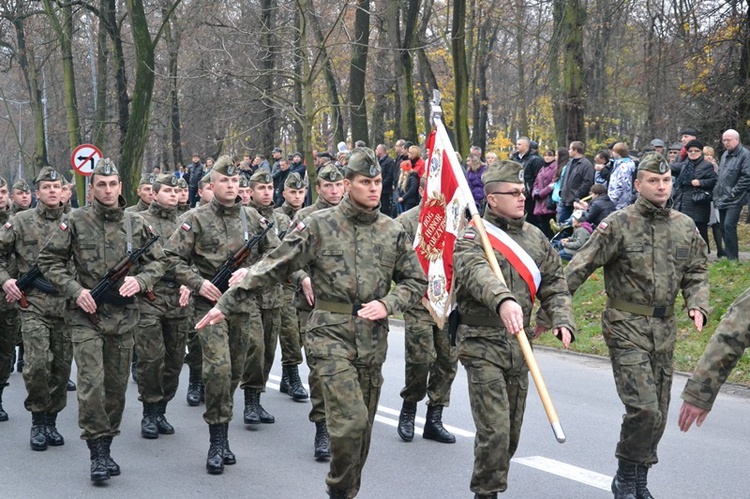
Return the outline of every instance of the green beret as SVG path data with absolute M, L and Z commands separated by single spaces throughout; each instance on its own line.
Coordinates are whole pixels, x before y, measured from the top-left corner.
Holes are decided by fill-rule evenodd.
M 263 169 L 258 169 L 250 178 L 250 182 L 262 184 L 269 184 L 273 183 L 273 179 L 271 175 L 267 170 Z
M 8 186 L 7 181 L 4 177 L 0 177 L 0 188 L 3 187 Z
M 364 147 L 357 147 L 351 154 L 348 164 L 346 166 L 346 170 L 371 178 L 378 176 L 381 172 L 379 163 L 372 149 Z
M 50 166 L 44 166 L 40 171 L 35 181 L 36 184 L 38 184 L 42 181 L 60 181 L 62 180 L 61 176 L 55 169 Z
M 638 171 L 646 171 L 662 175 L 671 172 L 671 169 L 666 159 L 661 154 L 654 152 L 649 152 L 642 157 L 638 167 Z
M 17 190 L 23 191 L 25 192 L 30 191 L 30 187 L 24 179 L 19 179 L 13 184 L 12 189 Z
M 485 185 L 496 182 L 505 182 L 519 184 L 524 184 L 524 174 L 523 165 L 517 162 L 508 160 L 501 160 L 487 166 L 486 170 L 482 175 L 481 180 Z
M 200 183 L 201 183 L 205 185 L 209 184 L 211 181 L 211 177 L 210 172 L 208 172 L 201 178 Z
M 318 174 L 318 178 L 328 182 L 337 182 L 343 180 L 343 176 L 338 168 L 332 163 L 328 163 L 320 169 Z
M 305 187 L 305 184 L 301 177 L 299 173 L 294 172 L 289 175 L 285 181 L 284 186 L 291 189 L 301 189 Z
M 158 183 L 162 185 L 177 187 L 178 185 L 178 180 L 173 173 L 169 172 L 165 173 L 162 173 L 156 176 L 154 183 Z
M 214 165 L 212 170 L 226 176 L 234 176 L 239 174 L 239 168 L 235 166 L 233 161 L 231 157 L 227 155 L 222 155 L 224 156 L 219 157 Z
M 149 185 L 153 184 L 156 180 L 157 176 L 152 173 L 153 174 L 146 174 L 142 175 L 140 180 L 138 186 L 139 187 L 143 185 Z
M 64 175 L 60 175 L 60 177 L 62 185 L 63 186 L 69 185 L 70 183 Z
M 182 177 L 178 179 L 177 186 L 180 188 L 188 188 L 188 186 L 187 181 L 183 178 L 185 177 Z
M 116 166 L 112 160 L 108 158 L 105 158 L 98 161 L 95 167 L 92 172 L 92 176 L 95 175 L 110 176 L 114 175 L 119 176 L 119 173 Z
M 242 188 L 248 188 L 250 187 L 250 183 L 245 175 L 240 175 L 239 180 L 239 187 Z

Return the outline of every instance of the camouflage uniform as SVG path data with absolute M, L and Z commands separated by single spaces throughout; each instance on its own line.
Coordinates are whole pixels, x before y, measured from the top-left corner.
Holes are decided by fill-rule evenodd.
M 745 351 L 750 345 L 750 319 L 750 288 L 742 293 L 730 306 L 708 343 L 682 393 L 681 398 L 687 402 L 701 409 L 711 410 L 721 388 Z
M 13 190 L 19 190 L 25 192 L 30 192 L 31 189 L 28 183 L 23 179 L 19 179 L 13 184 L 11 194 Z M 12 201 L 11 208 L 11 217 L 17 214 L 30 209 L 31 205 L 24 207 Z
M 316 298 L 315 309 L 309 316 L 306 348 L 309 362 L 320 377 L 331 443 L 331 465 L 326 481 L 330 488 L 353 497 L 359 490 L 362 470 L 368 454 L 371 433 L 383 379 L 381 373 L 386 354 L 388 324 L 387 319 L 373 321 L 357 318 L 357 311 L 360 304 L 380 299 L 390 314 L 404 310 L 419 300 L 426 290 L 426 278 L 402 226 L 376 210 L 362 211 L 346 197 L 338 206 L 309 216 L 288 235 L 278 248 L 254 266 L 238 286 L 232 288 L 217 302 L 217 308 L 226 314 L 238 309 L 253 291 L 286 279 L 291 273 L 307 266 Z M 374 155 L 370 150 L 365 165 L 374 178 L 379 172 Z M 357 148 L 349 166 L 365 163 L 357 159 Z M 391 291 L 391 280 L 398 282 Z
M 5 292 L 0 288 L 0 421 L 5 421 L 9 418 L 2 406 L 2 395 L 4 388 L 7 384 L 13 367 L 13 359 L 19 335 L 19 317 L 17 304 L 7 302 Z M 15 263 L 15 257 L 11 256 L 7 263 L 8 274 L 14 277 L 18 274 Z M 10 208 L 0 209 L 0 224 L 4 224 L 9 220 L 11 213 Z M 0 187 L 8 185 L 5 179 L 0 177 Z
M 140 197 L 136 205 L 133 205 L 126 208 L 125 211 L 133 213 L 139 213 L 148 211 L 149 207 L 149 205 L 145 203 Z
M 507 300 L 515 300 L 523 308 L 525 333 L 531 338 L 533 333 L 530 323 L 534 297 L 518 272 L 498 250 L 494 251 L 506 283 L 498 279 L 492 271 L 482 248 L 481 240 L 475 227 L 468 227 L 459 234 L 454 251 L 455 292 L 460 321 L 457 333 L 458 358 L 466 369 L 472 413 L 477 431 L 474 444 L 474 464 L 470 489 L 482 498 L 507 490 L 509 463 L 518 446 L 528 390 L 528 368 L 518 340 L 509 334 L 499 316 L 500 305 Z M 566 327 L 573 333 L 574 327 L 571 296 L 568 292 L 559 256 L 539 229 L 526 222 L 526 217 L 510 220 L 494 214 L 488 206 L 483 219 L 503 231 L 529 254 L 541 273 L 541 283 L 536 294 L 542 309 L 551 315 L 553 327 Z M 487 184 L 494 182 L 510 182 L 522 184 L 521 164 L 504 160 L 489 167 L 481 179 Z
M 21 330 L 25 347 L 25 365 L 23 376 L 28 396 L 24 403 L 25 408 L 32 413 L 40 413 L 53 419 L 67 405 L 67 382 L 71 372 L 72 350 L 70 331 L 65 322 L 66 299 L 58 294 L 48 294 L 32 286 L 25 291 L 28 308 L 20 308 Z M 11 219 L 0 232 L 0 282 L 5 282 L 14 277 L 16 263 L 21 274 L 26 273 L 36 263 L 39 252 L 63 218 L 64 206 L 49 208 L 39 201 L 35 209 L 23 211 Z M 40 176 L 41 180 L 60 180 L 56 171 L 46 167 Z
M 168 272 L 154 285 L 153 292 L 156 298 L 154 302 L 142 300 L 140 304 L 140 323 L 135 335 L 135 351 L 137 355 L 138 383 L 139 393 L 150 418 L 154 424 L 161 428 L 161 433 L 173 433 L 172 425 L 164 425 L 164 414 L 167 403 L 173 399 L 177 389 L 183 362 L 188 328 L 188 310 L 179 305 L 179 286 L 175 280 L 172 272 Z M 153 201 L 148 210 L 140 214 L 165 241 L 178 227 L 177 213 L 176 208 L 166 208 Z M 177 180 L 172 174 L 162 174 L 156 179 L 161 185 L 176 186 Z
M 450 402 L 450 390 L 457 371 L 457 349 L 451 346 L 447 328 L 438 328 L 428 310 L 420 302 L 404 311 L 405 331 L 405 384 L 400 394 L 405 403 L 401 413 L 409 416 L 411 435 L 413 439 L 413 416 L 417 403 L 427 395 L 429 416 L 433 415 L 435 408 L 447 407 Z M 420 205 L 400 215 L 397 219 L 404 227 L 407 233 L 413 238 L 417 231 L 421 209 Z M 433 418 L 427 417 L 428 424 Z

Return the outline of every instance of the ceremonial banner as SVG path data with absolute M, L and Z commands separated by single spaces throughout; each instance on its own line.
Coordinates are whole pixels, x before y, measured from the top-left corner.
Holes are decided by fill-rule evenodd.
M 430 312 L 439 327 L 443 327 L 454 305 L 452 297 L 453 279 L 453 255 L 455 240 L 466 222 L 465 213 L 468 198 L 474 207 L 471 196 L 467 197 L 468 187 L 454 150 L 441 122 L 436 125 L 425 144 L 429 154 L 425 175 L 427 183 L 414 246 L 421 264 L 428 278 L 428 288 L 423 303 Z

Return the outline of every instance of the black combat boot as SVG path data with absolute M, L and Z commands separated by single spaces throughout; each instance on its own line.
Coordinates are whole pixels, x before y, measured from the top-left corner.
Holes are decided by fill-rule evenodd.
M 167 401 L 162 400 L 156 404 L 157 406 L 157 417 L 156 422 L 159 434 L 168 434 L 170 435 L 175 433 L 174 427 L 167 421 L 165 416 L 167 404 Z
M 654 499 L 647 487 L 647 482 L 649 467 L 645 465 L 637 465 L 636 470 L 636 499 Z
M 77 389 L 77 387 L 75 383 L 70 378 L 67 382 L 66 390 L 70 392 L 72 391 L 76 391 Z
M 57 431 L 56 425 L 57 413 L 51 413 L 47 412 L 49 413 L 45 413 L 46 425 L 45 431 L 46 439 L 46 443 L 50 446 L 62 446 L 65 442 L 63 436 Z
M 330 499 L 347 499 L 349 498 L 348 491 L 344 490 L 337 489 L 330 487 L 329 486 L 329 491 L 328 489 Z
M 314 442 L 314 456 L 316 460 L 323 461 L 330 459 L 330 441 L 326 421 L 315 422 L 316 428 L 316 432 Z
M 0 385 L 0 421 L 8 421 L 9 417 L 7 413 L 3 408 L 2 403 L 2 394 L 5 386 L 4 385 Z
M 103 446 L 102 438 L 87 441 L 87 444 L 90 451 L 91 469 L 90 467 L 90 478 L 92 482 L 101 482 L 110 479 L 110 474 L 107 468 L 105 453 Z
M 250 425 L 256 425 L 261 423 L 260 417 L 258 413 L 259 399 L 259 393 L 257 390 L 250 388 L 246 388 L 244 391 L 245 402 L 244 417 L 244 423 Z
M 143 402 L 143 417 L 141 423 L 141 434 L 143 438 L 150 439 L 156 439 L 159 435 L 159 430 L 157 422 L 158 417 L 158 404 Z
M 399 417 L 399 423 L 397 429 L 398 434 L 401 438 L 403 440 L 407 442 L 412 442 L 414 435 L 414 431 L 416 408 L 417 404 L 414 402 L 403 401 L 402 408 Z
M 188 405 L 193 406 L 198 406 L 202 398 L 202 384 L 201 375 L 192 369 L 190 369 L 189 377 L 189 381 L 186 398 Z
M 119 476 L 121 472 L 120 466 L 112 459 L 111 454 L 111 445 L 113 441 L 112 435 L 107 437 L 102 437 L 101 440 L 102 441 L 103 457 L 105 461 L 106 467 L 108 471 L 110 476 Z
M 30 433 L 30 445 L 32 450 L 38 451 L 42 451 L 46 450 L 48 446 L 46 438 L 46 413 L 42 412 L 32 412 L 32 425 Z
M 236 464 L 236 456 L 231 450 L 229 446 L 228 435 L 228 431 L 229 423 L 223 423 L 224 435 L 223 461 L 225 465 L 232 465 Z
M 284 369 L 287 373 L 289 383 L 288 394 L 295 401 L 302 402 L 308 400 L 309 396 L 302 383 L 299 374 L 298 366 L 293 365 L 291 366 L 285 366 Z
M 497 493 L 492 493 L 490 494 L 476 494 L 474 495 L 474 499 L 495 499 L 499 498 Z
M 636 490 L 636 465 L 620 460 L 618 462 L 618 469 L 616 474 L 612 481 L 611 490 L 614 495 L 614 499 L 637 499 Z
M 210 446 L 208 452 L 206 464 L 206 468 L 209 474 L 221 474 L 224 470 L 224 449 L 225 443 L 224 424 L 209 424 L 210 442 Z
M 286 368 L 285 366 L 282 366 L 282 376 L 279 388 L 280 393 L 283 393 L 288 394 L 289 392 L 289 380 Z
M 22 373 L 25 365 L 24 356 L 24 349 L 23 344 L 19 344 L 18 347 L 18 355 L 17 359 L 16 368 L 17 372 Z
M 442 421 L 442 416 L 443 406 L 428 406 L 426 421 L 423 432 L 423 438 L 437 441 L 443 443 L 455 443 L 456 439 L 454 435 L 447 431 L 444 427 Z
M 266 424 L 271 424 L 275 423 L 275 417 L 266 411 L 260 403 L 260 397 L 261 393 L 257 391 L 257 406 L 256 410 L 259 417 L 261 423 Z

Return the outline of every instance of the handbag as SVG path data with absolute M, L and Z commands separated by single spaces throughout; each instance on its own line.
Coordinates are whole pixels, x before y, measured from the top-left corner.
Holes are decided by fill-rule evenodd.
M 546 202 L 546 206 L 547 210 L 552 211 L 556 211 L 557 205 L 557 203 L 553 200 L 551 195 L 547 197 Z
M 692 199 L 694 204 L 708 204 L 711 202 L 712 194 L 711 192 L 701 189 L 695 189 L 692 193 Z

